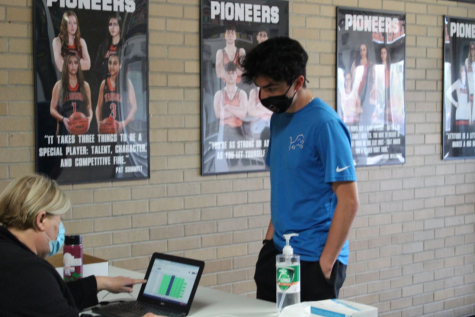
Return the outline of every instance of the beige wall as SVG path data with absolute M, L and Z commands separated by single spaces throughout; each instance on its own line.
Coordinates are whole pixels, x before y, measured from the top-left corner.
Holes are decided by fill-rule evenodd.
M 331 104 L 335 104 L 335 6 L 340 5 L 374 9 L 402 11 L 407 13 L 407 147 L 407 164 L 399 166 L 357 168 L 361 206 L 350 237 L 352 250 L 347 280 L 340 297 L 378 306 L 381 316 L 463 316 L 475 313 L 475 207 L 475 160 L 441 161 L 441 121 L 443 74 L 442 27 L 443 15 L 475 18 L 475 5 L 436 0 L 400 1 L 370 0 L 309 0 L 308 2 L 290 1 L 290 34 L 305 46 L 310 56 L 308 71 L 311 91 Z M 135 270 L 145 270 L 151 252 L 158 251 L 207 260 L 201 285 L 255 297 L 254 266 L 269 219 L 269 178 L 267 173 L 200 177 L 199 6 L 198 0 L 150 0 L 150 88 L 151 180 L 145 181 L 62 186 L 74 203 L 65 223 L 68 233 L 82 233 L 87 253 L 108 259 L 114 265 Z M 0 191 L 14 177 L 34 170 L 34 120 L 32 54 L 32 0 L 0 0 Z

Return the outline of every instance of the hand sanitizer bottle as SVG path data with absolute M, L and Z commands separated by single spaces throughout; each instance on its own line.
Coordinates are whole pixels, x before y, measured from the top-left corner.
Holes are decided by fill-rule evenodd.
M 300 255 L 293 255 L 293 248 L 290 246 L 289 241 L 292 236 L 299 236 L 295 233 L 283 235 L 286 240 L 286 245 L 283 249 L 283 254 L 276 255 L 276 278 L 277 288 L 276 299 L 277 313 L 279 313 L 284 307 L 295 304 L 300 303 Z

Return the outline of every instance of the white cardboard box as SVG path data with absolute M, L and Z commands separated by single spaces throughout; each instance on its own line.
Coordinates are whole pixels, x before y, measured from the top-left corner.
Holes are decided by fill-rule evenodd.
M 378 309 L 375 307 L 345 300 L 331 299 L 332 300 L 327 300 L 311 302 L 310 313 L 311 311 L 311 316 L 332 317 L 378 317 Z
M 92 275 L 101 276 L 108 276 L 109 269 L 108 266 L 108 261 L 103 259 L 88 255 L 83 253 L 83 277 L 87 277 Z M 47 261 L 54 266 L 60 275 L 63 276 L 63 254 L 61 253 L 56 254 L 56 255 L 46 258 Z

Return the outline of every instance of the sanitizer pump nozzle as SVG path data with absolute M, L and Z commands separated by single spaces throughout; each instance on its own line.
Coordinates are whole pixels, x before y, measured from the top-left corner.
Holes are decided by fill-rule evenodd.
M 292 233 L 288 234 L 283 234 L 283 235 L 286 240 L 286 245 L 283 249 L 283 254 L 286 255 L 292 255 L 293 253 L 293 249 L 290 245 L 290 241 L 291 237 L 296 236 L 298 236 L 299 235 L 295 233 Z

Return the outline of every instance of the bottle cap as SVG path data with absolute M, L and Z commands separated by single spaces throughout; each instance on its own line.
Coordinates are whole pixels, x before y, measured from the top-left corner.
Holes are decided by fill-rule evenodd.
M 65 238 L 65 245 L 81 245 L 82 243 L 82 236 L 80 235 L 66 235 Z
M 283 235 L 286 240 L 286 245 L 283 249 L 283 254 L 286 255 L 292 255 L 293 253 L 293 249 L 290 245 L 290 238 L 294 236 L 298 236 L 299 235 L 295 233 L 291 233 L 289 234 L 285 234 Z

